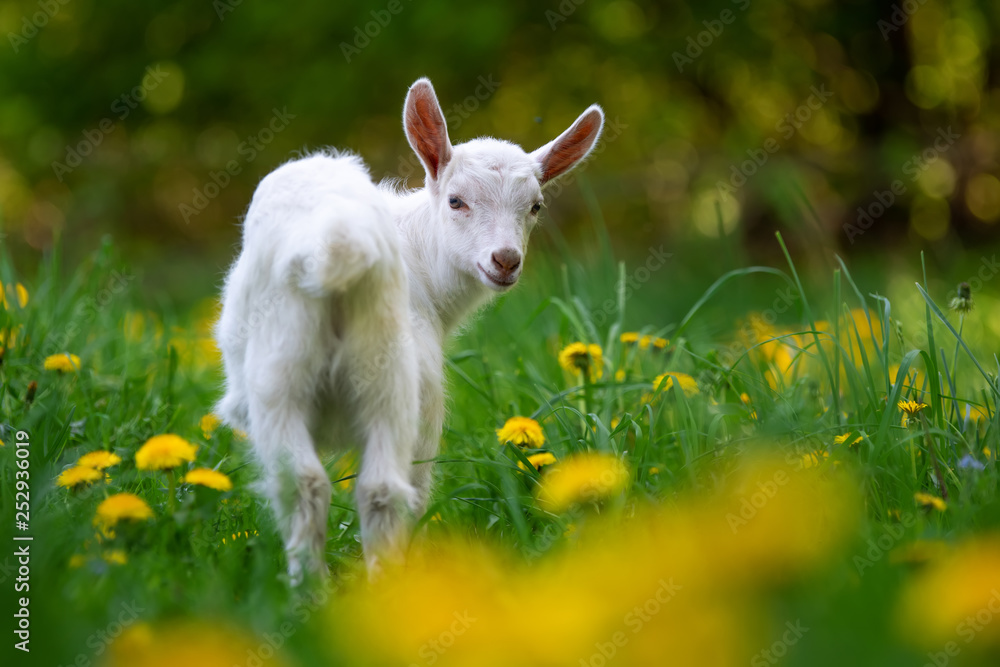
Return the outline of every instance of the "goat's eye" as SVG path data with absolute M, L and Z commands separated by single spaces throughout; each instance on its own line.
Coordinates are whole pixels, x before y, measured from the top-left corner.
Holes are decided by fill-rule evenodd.
M 532 207 L 530 211 L 532 215 L 536 215 L 540 211 L 541 205 L 540 203 L 535 203 Z
M 451 208 L 456 210 L 460 209 L 465 206 L 465 203 L 458 197 L 453 196 L 449 198 L 449 204 Z

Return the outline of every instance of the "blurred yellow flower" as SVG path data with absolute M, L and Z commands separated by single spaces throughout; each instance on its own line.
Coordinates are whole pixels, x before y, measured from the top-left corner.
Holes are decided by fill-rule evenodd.
M 940 649 L 950 642 L 963 647 L 974 639 L 977 647 L 997 647 L 1000 643 L 1000 624 L 995 619 L 1000 610 L 1000 536 L 994 534 L 972 539 L 959 546 L 950 554 L 941 554 L 920 571 L 901 596 L 897 618 L 899 630 L 915 644 L 928 649 Z
M 635 344 L 639 339 L 639 332 L 625 332 L 620 335 L 620 340 L 623 344 L 630 345 Z
M 545 442 L 544 431 L 538 422 L 528 417 L 516 416 L 507 420 L 503 426 L 496 431 L 498 440 L 501 445 L 509 443 L 524 448 L 541 448 Z
M 207 468 L 198 468 L 190 471 L 185 475 L 184 480 L 186 483 L 204 486 L 213 489 L 220 491 L 230 491 L 233 487 L 232 482 L 228 476 L 215 470 Z
M 669 340 L 664 338 L 657 337 L 652 340 L 653 347 L 657 350 L 661 351 L 665 349 L 669 344 Z
M 625 369 L 618 369 L 615 373 L 615 381 L 620 383 L 626 381 L 626 373 Z
M 2 282 L 0 282 L 0 304 L 6 311 L 9 306 L 9 302 L 7 298 L 7 292 L 11 292 L 11 297 L 15 299 L 20 308 L 24 308 L 29 301 L 29 295 L 27 290 L 20 282 L 12 286 L 9 285 L 5 288 Z
M 603 356 L 601 347 L 595 344 L 585 344 L 581 342 L 575 342 L 566 346 L 558 355 L 558 360 L 561 367 L 572 374 L 578 374 L 586 370 L 591 381 L 599 379 L 603 376 Z
M 74 372 L 80 368 L 80 358 L 74 354 L 63 353 L 49 356 L 44 361 L 44 370 L 54 370 L 60 372 Z
M 110 644 L 101 667 L 213 667 L 266 663 L 270 667 L 286 667 L 287 663 L 283 656 L 282 650 L 273 644 L 221 625 L 204 621 L 187 621 L 153 628 L 145 622 L 136 623 L 124 631 L 119 638 Z M 266 659 L 262 660 L 255 656 L 265 650 Z
M 648 335 L 643 335 L 639 340 L 639 345 L 640 349 L 644 350 L 648 349 L 652 341 L 652 337 Z
M 536 454 L 527 457 L 529 462 L 535 469 L 540 471 L 542 467 L 549 465 L 555 464 L 557 461 L 556 457 L 550 452 L 544 452 Z M 518 465 L 522 470 L 526 469 L 523 463 L 519 461 Z
M 929 510 L 933 509 L 943 513 L 947 508 L 947 503 L 939 497 L 923 492 L 918 492 L 914 494 L 914 500 L 918 506 Z
M 674 372 L 667 372 L 656 377 L 653 383 L 653 387 L 654 391 L 658 389 L 665 393 L 676 383 L 688 398 L 699 394 L 699 387 L 696 380 L 691 376 L 684 373 Z
M 123 520 L 147 520 L 153 517 L 152 510 L 144 500 L 131 493 L 118 493 L 107 498 L 98 506 L 94 520 L 94 524 L 105 530 L 113 527 Z
M 106 562 L 113 565 L 125 565 L 127 562 L 127 554 L 122 549 L 116 549 L 102 553 L 102 559 Z
M 84 484 L 90 484 L 103 478 L 104 474 L 94 468 L 78 465 L 76 465 L 65 470 L 57 477 L 56 484 L 61 487 L 68 488 L 72 488 Z
M 627 468 L 621 460 L 613 456 L 594 452 L 590 452 L 571 456 L 552 468 L 539 485 L 538 496 L 541 503 L 555 511 L 564 511 L 575 504 L 600 500 L 618 493 L 625 488 L 630 476 Z
M 215 430 L 221 425 L 221 419 L 213 413 L 210 413 L 205 415 L 200 419 L 199 426 L 205 439 L 210 439 Z
M 196 446 L 174 434 L 165 434 L 152 437 L 140 448 L 135 457 L 136 465 L 139 470 L 164 470 L 174 468 L 186 461 L 193 461 L 197 450 Z
M 121 458 L 112 452 L 101 450 L 97 450 L 83 455 L 77 461 L 77 465 L 92 468 L 96 470 L 103 470 L 107 468 L 121 463 Z

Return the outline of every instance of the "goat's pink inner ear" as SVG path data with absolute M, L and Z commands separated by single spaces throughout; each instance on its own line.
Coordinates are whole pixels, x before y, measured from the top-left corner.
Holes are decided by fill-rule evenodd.
M 423 162 L 431 179 L 437 179 L 440 172 L 446 165 L 451 156 L 451 147 L 444 118 L 434 92 L 429 83 L 419 83 L 411 89 L 407 101 L 405 122 L 407 136 L 412 147 Z
M 570 128 L 554 141 L 549 149 L 541 159 L 542 177 L 541 182 L 544 184 L 570 170 L 589 153 L 600 133 L 603 123 L 603 117 L 599 110 L 593 109 L 584 113 Z

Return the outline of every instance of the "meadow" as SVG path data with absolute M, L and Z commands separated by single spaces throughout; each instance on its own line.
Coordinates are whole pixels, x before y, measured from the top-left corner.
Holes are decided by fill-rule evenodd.
M 288 585 L 283 552 L 271 515 L 254 490 L 255 473 L 240 434 L 220 425 L 211 412 L 220 384 L 218 354 L 210 335 L 218 304 L 209 299 L 192 309 L 141 294 L 131 269 L 110 240 L 76 269 L 65 271 L 57 245 L 33 275 L 18 275 L 7 253 L 1 258 L 0 363 L 2 594 L 5 610 L 29 609 L 22 619 L 5 614 L 4 664 L 89 667 L 320 665 L 993 665 L 1000 652 L 1000 505 L 997 501 L 999 303 L 988 285 L 993 265 L 969 255 L 967 292 L 914 258 L 877 284 L 832 255 L 806 270 L 777 235 L 775 266 L 737 266 L 739 257 L 724 257 L 710 285 L 684 279 L 688 257 L 651 247 L 647 255 L 617 260 L 597 210 L 588 238 L 570 244 L 553 232 L 529 258 L 523 285 L 475 318 L 450 346 L 447 365 L 450 405 L 431 507 L 417 524 L 407 564 L 369 585 L 363 567 L 351 484 L 358 462 L 350 452 L 331 454 L 326 466 L 335 484 L 326 554 L 331 578 L 294 591 Z M 14 524 L 19 492 L 31 495 L 26 530 Z M 19 572 L 14 550 L 30 543 L 29 575 Z M 30 654 L 11 648 L 27 617 Z

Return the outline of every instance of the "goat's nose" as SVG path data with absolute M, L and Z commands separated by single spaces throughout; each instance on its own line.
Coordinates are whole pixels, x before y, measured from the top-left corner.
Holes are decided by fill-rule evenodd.
M 519 267 L 521 260 L 520 252 L 512 248 L 505 248 L 492 253 L 492 261 L 495 268 L 506 274 L 513 273 Z

